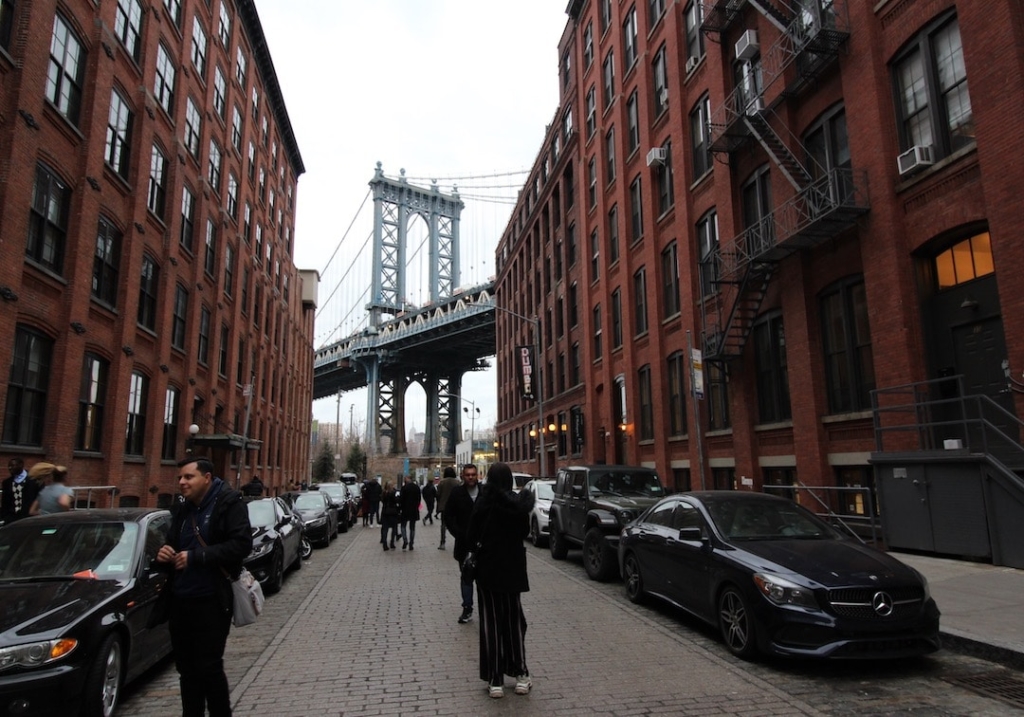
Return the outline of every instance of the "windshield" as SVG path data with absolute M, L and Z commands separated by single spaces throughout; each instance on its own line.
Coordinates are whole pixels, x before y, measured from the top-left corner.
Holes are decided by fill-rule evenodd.
M 742 500 L 726 499 L 707 502 L 707 508 L 716 526 L 725 538 L 735 540 L 808 539 L 834 539 L 838 535 L 833 529 L 808 511 L 791 502 L 770 500 Z
M 537 500 L 545 500 L 552 501 L 554 496 L 552 484 L 546 483 L 535 483 L 536 495 Z
M 344 501 L 344 488 L 339 485 L 321 485 L 320 488 L 321 492 L 325 493 L 335 500 L 340 501 Z
M 621 472 L 617 471 L 601 472 L 594 472 L 590 473 L 590 495 L 611 494 L 609 495 L 628 496 L 657 497 L 664 495 L 664 491 L 659 478 L 655 473 L 647 472 Z
M 248 509 L 250 524 L 254 527 L 270 527 L 274 525 L 276 521 L 276 517 L 273 504 L 269 499 L 262 501 L 253 501 L 248 504 Z
M 30 525 L 12 525 L 0 531 L 0 580 L 66 577 L 119 580 L 126 580 L 131 570 L 138 528 L 134 522 L 56 523 L 36 522 Z
M 323 498 L 317 493 L 304 493 L 297 496 L 294 503 L 294 507 L 299 510 L 307 510 L 320 509 L 324 508 L 324 503 Z

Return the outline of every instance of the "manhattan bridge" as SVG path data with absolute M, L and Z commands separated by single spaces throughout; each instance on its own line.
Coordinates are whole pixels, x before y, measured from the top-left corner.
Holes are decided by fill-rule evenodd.
M 454 178 L 463 182 L 445 193 L 436 181 L 407 178 L 403 169 L 397 178 L 386 176 L 378 161 L 367 196 L 349 227 L 354 226 L 368 199 L 372 197 L 372 230 L 355 257 L 346 242 L 349 232 L 342 237 L 327 266 L 321 270 L 320 306 L 317 310 L 313 400 L 340 394 L 362 388 L 367 390 L 365 441 L 368 453 L 381 454 L 385 437 L 389 453 L 407 453 L 405 429 L 407 418 L 425 426 L 423 448 L 424 455 L 453 455 L 461 432 L 459 404 L 463 377 L 469 372 L 487 369 L 495 352 L 494 251 L 526 171 Z M 480 221 L 475 226 L 487 236 L 465 236 L 460 220 L 467 203 L 480 216 L 496 205 L 494 225 L 483 229 Z M 417 383 L 427 398 L 425 416 L 406 416 L 406 391 Z M 462 277 L 467 255 L 471 265 L 466 285 Z

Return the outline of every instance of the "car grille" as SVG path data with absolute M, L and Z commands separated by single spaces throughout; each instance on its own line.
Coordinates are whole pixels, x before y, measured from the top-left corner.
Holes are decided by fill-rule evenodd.
M 890 619 L 898 619 L 918 614 L 924 601 L 924 589 L 919 586 L 902 586 L 889 588 L 875 588 L 871 587 L 835 589 L 828 592 L 829 603 L 834 613 L 839 616 L 860 619 L 878 619 L 881 615 L 873 608 L 873 601 L 878 593 L 885 593 L 892 599 L 893 605 L 892 613 L 886 617 Z

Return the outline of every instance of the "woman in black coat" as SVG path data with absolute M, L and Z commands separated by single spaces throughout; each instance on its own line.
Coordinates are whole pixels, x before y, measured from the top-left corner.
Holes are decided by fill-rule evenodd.
M 506 674 L 516 678 L 515 694 L 528 694 L 532 685 L 525 657 L 525 634 L 527 625 L 521 604 L 521 593 L 529 591 L 524 540 L 529 531 L 529 516 L 533 501 L 532 492 L 514 493 L 512 471 L 506 463 L 495 463 L 490 468 L 480 498 L 474 506 L 467 533 L 467 543 L 472 551 L 479 542 L 476 578 L 480 618 L 480 649 L 479 676 L 488 682 L 490 696 L 497 699 L 504 696 L 504 678 Z
M 399 506 L 397 494 L 394 485 L 391 481 L 387 481 L 383 490 L 381 514 L 380 518 L 381 530 L 381 542 L 385 551 L 395 548 L 395 541 L 397 536 L 399 520 Z M 390 547 L 389 549 L 388 534 L 390 529 Z

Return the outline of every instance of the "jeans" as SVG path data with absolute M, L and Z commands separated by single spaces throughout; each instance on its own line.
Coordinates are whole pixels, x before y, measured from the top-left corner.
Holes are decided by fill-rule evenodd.
M 404 544 L 413 545 L 415 537 L 416 524 L 416 520 L 409 519 L 401 521 L 401 536 Z M 408 532 L 408 536 L 407 538 L 406 526 L 409 525 Z
M 463 608 L 468 608 L 472 609 L 473 605 L 473 582 L 463 582 L 460 577 L 460 583 L 462 598 L 462 604 Z
M 183 717 L 203 717 L 208 706 L 211 717 L 231 715 L 230 692 L 224 668 L 223 657 L 231 622 L 230 613 L 221 608 L 218 597 L 184 598 L 172 596 L 169 624 L 174 661 L 179 675 Z
M 394 547 L 396 537 L 398 530 L 398 520 L 396 516 L 386 516 L 381 516 L 380 526 L 381 524 L 381 544 L 388 545 L 388 532 L 390 529 L 390 546 Z

